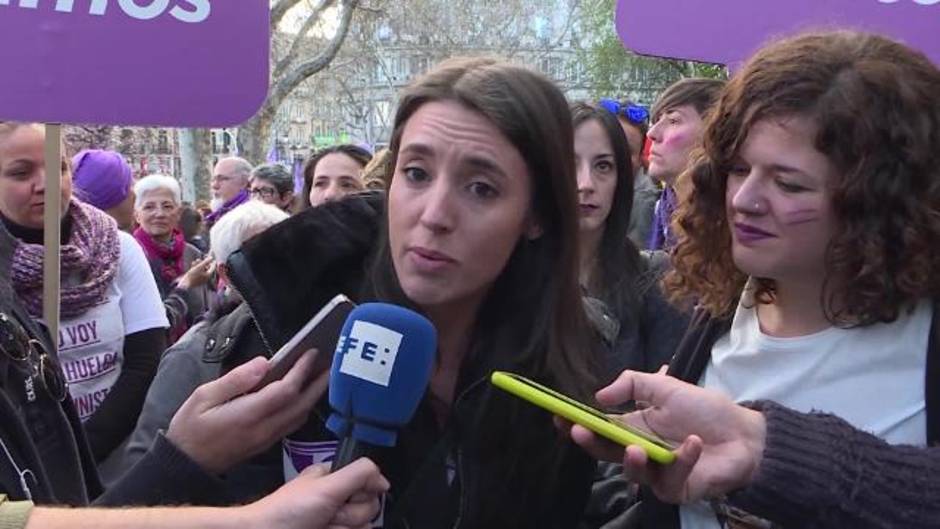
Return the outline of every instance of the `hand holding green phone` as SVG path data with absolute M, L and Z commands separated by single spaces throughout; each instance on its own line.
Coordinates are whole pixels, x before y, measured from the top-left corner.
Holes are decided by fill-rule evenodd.
M 565 419 L 582 426 L 606 438 L 623 446 L 635 445 L 641 447 L 653 461 L 663 464 L 670 464 L 675 461 L 674 447 L 667 442 L 653 435 L 615 420 L 602 412 L 547 387 L 519 375 L 502 371 L 494 371 L 491 376 L 491 381 L 495 386 Z

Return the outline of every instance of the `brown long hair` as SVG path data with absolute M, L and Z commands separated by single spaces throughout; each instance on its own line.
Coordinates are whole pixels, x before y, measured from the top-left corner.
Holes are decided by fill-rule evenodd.
M 322 148 L 314 153 L 305 163 L 302 172 L 304 180 L 303 190 L 296 207 L 297 212 L 303 211 L 311 208 L 310 199 L 310 194 L 313 187 L 313 179 L 316 168 L 318 164 L 326 155 L 339 153 L 346 155 L 357 163 L 361 168 L 365 168 L 372 159 L 372 154 L 365 149 L 356 145 L 348 144 L 340 144 Z
M 706 123 L 702 150 L 682 180 L 679 206 L 672 224 L 679 241 L 673 252 L 674 269 L 664 281 L 673 301 L 687 304 L 694 301 L 716 318 L 731 315 L 747 277 L 734 266 L 725 202 L 726 179 L 731 165 L 754 124 L 767 118 L 807 117 L 819 127 L 812 144 L 836 166 L 838 175 L 830 184 L 837 231 L 829 243 L 825 256 L 826 286 L 821 304 L 832 324 L 847 327 L 894 321 L 903 308 L 911 308 L 919 299 L 940 294 L 940 276 L 931 272 L 940 268 L 940 71 L 922 54 L 881 36 L 849 31 L 804 34 L 772 44 L 759 51 L 729 83 Z M 756 301 L 766 303 L 773 301 L 775 284 L 769 279 L 758 280 Z
M 450 59 L 413 82 L 401 95 L 389 148 L 388 183 L 402 176 L 394 174 L 404 127 L 419 108 L 432 101 L 453 101 L 487 118 L 524 158 L 532 182 L 530 208 L 543 233 L 535 240 L 522 236 L 479 309 L 468 351 L 458 374 L 458 393 L 487 378 L 491 369 L 504 369 L 526 375 L 582 399 L 590 398 L 598 380 L 590 363 L 601 357 L 587 328 L 578 282 L 578 219 L 572 124 L 565 97 L 549 80 L 525 68 L 489 58 Z M 466 514 L 474 527 L 514 527 L 524 525 L 531 512 L 517 507 L 555 496 L 570 476 L 571 465 L 589 464 L 584 454 L 556 434 L 548 414 L 483 382 L 453 421 L 466 453 L 471 453 L 481 469 L 461 485 L 475 501 Z M 374 297 L 414 307 L 402 292 L 391 262 L 386 224 L 371 272 Z
M 403 130 L 410 117 L 424 104 L 434 101 L 454 101 L 485 116 L 504 134 L 523 157 L 532 179 L 531 210 L 540 223 L 542 235 L 535 240 L 521 239 L 480 309 L 474 335 L 475 349 L 499 349 L 506 367 L 512 366 L 556 384 L 566 391 L 587 397 L 594 390 L 587 329 L 578 283 L 578 232 L 572 122 L 569 113 L 556 110 L 568 108 L 564 96 L 550 81 L 528 69 L 490 58 L 458 58 L 446 61 L 411 84 L 401 95 L 391 139 L 387 182 L 392 182 Z M 373 275 L 377 293 L 382 297 L 403 297 L 389 257 L 386 227 Z
M 638 285 L 642 270 L 642 263 L 639 251 L 627 235 L 634 197 L 634 170 L 632 166 L 628 141 L 617 117 L 602 107 L 576 101 L 570 108 L 575 129 L 589 121 L 595 121 L 602 127 L 610 142 L 616 168 L 616 184 L 610 212 L 605 222 L 596 261 L 596 268 L 590 275 L 592 284 L 588 286 L 591 294 L 600 298 L 615 312 L 620 320 L 636 317 L 639 302 Z

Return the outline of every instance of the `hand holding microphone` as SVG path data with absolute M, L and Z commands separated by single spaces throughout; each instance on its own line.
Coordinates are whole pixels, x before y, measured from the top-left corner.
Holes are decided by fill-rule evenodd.
M 310 466 L 296 478 L 265 498 L 244 507 L 245 515 L 242 520 L 244 527 L 309 528 L 369 527 L 380 508 L 379 496 L 388 490 L 389 485 L 374 463 L 366 459 L 360 459 L 337 472 L 328 474 L 324 465 Z

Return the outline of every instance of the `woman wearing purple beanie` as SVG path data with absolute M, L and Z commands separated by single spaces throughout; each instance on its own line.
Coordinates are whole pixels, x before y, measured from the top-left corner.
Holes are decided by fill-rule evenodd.
M 77 198 L 105 212 L 116 220 L 120 229 L 127 232 L 132 231 L 134 223 L 134 202 L 132 169 L 118 152 L 103 150 L 83 150 L 72 159 L 74 193 Z
M 168 323 L 156 284 L 143 251 L 131 235 L 119 230 L 116 220 L 73 196 L 70 160 L 62 158 L 61 316 L 58 355 L 71 397 L 83 422 L 95 459 L 101 463 L 114 451 L 134 428 L 161 352 L 165 349 Z M 17 296 L 34 319 L 41 319 L 43 280 L 43 211 L 45 196 L 44 130 L 40 125 L 4 122 L 0 126 L 0 222 L 13 237 L 12 283 Z M 111 188 L 97 184 L 102 173 L 88 172 L 93 167 L 114 167 L 114 156 L 100 153 L 87 153 L 79 159 L 86 189 L 101 191 Z M 118 205 L 117 196 L 128 196 L 122 186 L 129 185 L 129 177 L 124 173 L 120 191 L 93 193 L 101 206 Z

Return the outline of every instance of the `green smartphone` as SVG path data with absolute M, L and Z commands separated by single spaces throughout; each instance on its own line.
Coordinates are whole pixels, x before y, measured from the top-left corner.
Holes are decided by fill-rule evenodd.
M 520 375 L 503 371 L 494 371 L 491 376 L 491 383 L 495 386 L 563 418 L 580 425 L 622 446 L 636 445 L 644 449 L 650 459 L 662 464 L 672 464 L 675 459 L 675 446 L 649 433 L 615 420 L 600 411 Z

